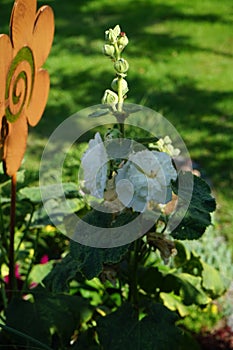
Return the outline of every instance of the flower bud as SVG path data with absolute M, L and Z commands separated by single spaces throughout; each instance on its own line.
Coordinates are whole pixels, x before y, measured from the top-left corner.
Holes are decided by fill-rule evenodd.
M 118 74 L 119 73 L 126 73 L 129 68 L 129 64 L 128 63 L 125 59 L 121 58 L 115 62 L 114 67 Z
M 105 44 L 103 47 L 103 52 L 106 56 L 113 57 L 114 57 L 115 49 L 113 45 L 111 45 Z
M 128 84 L 126 80 L 125 79 L 121 79 L 120 82 L 118 78 L 116 78 L 112 81 L 111 86 L 114 91 L 118 91 L 118 85 L 119 83 L 122 84 L 122 92 L 124 96 L 129 90 L 128 87 Z
M 105 91 L 104 95 L 102 99 L 102 104 L 117 104 L 118 102 L 118 95 L 114 92 L 108 89 L 106 90 Z
M 109 30 L 105 31 L 105 40 L 111 42 L 109 43 L 114 43 L 116 42 L 118 37 L 120 34 L 121 30 L 119 25 L 116 25 L 113 30 L 110 28 Z
M 125 48 L 129 41 L 125 33 L 123 32 L 121 32 L 117 42 L 118 44 L 119 50 L 121 51 Z

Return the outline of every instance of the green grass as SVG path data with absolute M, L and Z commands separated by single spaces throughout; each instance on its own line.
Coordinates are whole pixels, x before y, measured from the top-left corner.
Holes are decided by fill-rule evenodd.
M 81 109 L 100 103 L 104 88 L 109 88 L 112 77 L 112 66 L 110 61 L 101 55 L 105 30 L 119 23 L 130 39 L 125 55 L 130 63 L 130 68 L 128 78 L 130 89 L 128 101 L 145 105 L 162 113 L 177 129 L 184 139 L 194 161 L 199 164 L 205 176 L 210 180 L 218 202 L 217 221 L 219 230 L 232 241 L 233 201 L 232 183 L 233 179 L 233 120 L 232 116 L 233 104 L 233 75 L 232 69 L 233 47 L 232 25 L 233 21 L 233 0 L 195 0 L 191 2 L 184 0 L 150 0 L 146 1 L 118 0 L 114 1 L 104 0 L 91 0 L 72 1 L 49 0 L 47 1 L 38 1 L 38 6 L 47 3 L 53 7 L 56 20 L 56 30 L 53 48 L 46 64 L 51 76 L 51 88 L 49 100 L 43 118 L 38 126 L 30 131 L 29 144 L 26 156 L 25 167 L 31 170 L 38 166 L 43 147 L 52 131 L 66 118 Z M 5 33 L 13 1 L 3 0 L 0 6 L 1 31 Z

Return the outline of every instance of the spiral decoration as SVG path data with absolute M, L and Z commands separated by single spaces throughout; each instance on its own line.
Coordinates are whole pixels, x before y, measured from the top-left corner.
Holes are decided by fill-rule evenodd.
M 10 19 L 10 31 L 9 36 L 5 34 L 0 34 L 0 139 L 0 159 L 3 163 L 4 172 L 9 176 L 14 176 L 20 167 L 27 146 L 28 124 L 33 127 L 37 125 L 41 118 L 47 102 L 50 84 L 49 74 L 43 67 L 51 49 L 54 33 L 54 17 L 52 9 L 46 5 L 42 6 L 37 11 L 37 0 L 15 0 Z
M 25 46 L 19 50 L 17 54 L 13 60 L 9 69 L 6 84 L 6 89 L 5 93 L 6 105 L 5 115 L 8 122 L 15 122 L 20 116 L 25 106 L 26 108 L 30 101 L 33 89 L 35 74 L 35 66 L 33 54 L 29 47 Z

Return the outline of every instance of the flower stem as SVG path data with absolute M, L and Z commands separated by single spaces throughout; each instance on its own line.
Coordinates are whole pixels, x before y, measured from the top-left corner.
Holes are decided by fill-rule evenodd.
M 122 87 L 122 82 L 123 78 L 120 76 L 118 76 L 118 112 L 122 112 L 123 103 L 124 101 Z
M 139 239 L 134 242 L 134 247 L 132 251 L 130 252 L 129 271 L 129 300 L 133 306 L 137 308 L 138 306 L 138 275 L 137 277 L 138 269 L 138 258 L 140 246 L 140 239 Z
M 118 60 L 120 59 L 120 52 L 117 44 L 115 41 L 114 45 L 115 51 L 115 59 Z
M 17 177 L 16 173 L 12 175 L 11 180 L 11 200 L 10 221 L 10 235 L 9 256 L 9 298 L 10 300 L 16 287 L 15 272 L 15 266 L 14 247 L 15 227 L 15 223 L 16 203 L 16 195 Z
M 39 230 L 37 230 L 37 231 L 34 243 L 33 252 L 34 250 L 34 255 L 33 255 L 29 266 L 27 271 L 24 283 L 22 289 L 21 294 L 23 295 L 27 289 L 28 285 L 29 276 L 31 272 L 34 265 L 36 259 L 37 249 L 39 237 Z

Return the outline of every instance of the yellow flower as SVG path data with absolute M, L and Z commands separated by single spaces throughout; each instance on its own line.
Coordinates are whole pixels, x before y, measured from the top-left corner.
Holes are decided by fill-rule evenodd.
M 50 81 L 48 72 L 41 68 L 47 58 L 51 48 L 54 32 L 54 18 L 52 9 L 48 6 L 43 6 L 37 11 L 37 0 L 16 0 L 12 11 L 10 25 L 10 35 L 0 34 L 0 81 L 1 85 L 0 94 L 0 126 L 1 130 L 0 139 L 0 155 L 4 163 L 4 170 L 11 177 L 19 168 L 26 149 L 28 130 L 27 122 L 31 126 L 35 126 L 39 121 L 43 113 L 48 97 Z

